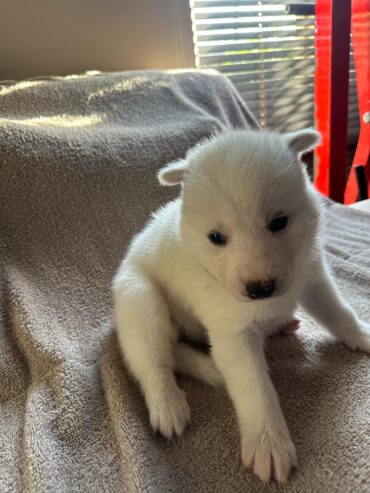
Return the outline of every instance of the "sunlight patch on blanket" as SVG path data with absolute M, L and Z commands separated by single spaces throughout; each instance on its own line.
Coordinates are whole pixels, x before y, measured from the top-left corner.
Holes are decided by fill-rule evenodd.
M 141 88 L 141 87 L 147 91 L 152 88 L 167 87 L 171 87 L 168 79 L 164 77 L 155 79 L 146 75 L 144 76 L 137 76 L 130 79 L 125 79 L 114 84 L 110 86 L 91 93 L 88 97 L 89 102 L 96 98 L 102 98 L 113 93 L 118 93 L 122 92 L 135 90 Z
M 45 82 L 43 81 L 23 81 L 9 86 L 5 86 L 1 88 L 0 89 L 0 96 L 5 96 L 17 91 L 24 90 L 32 87 L 39 86 L 45 84 Z
M 31 118 L 23 119 L 18 119 L 0 118 L 0 124 L 9 124 L 9 123 L 34 126 L 46 126 L 69 127 L 81 127 L 94 125 L 103 121 L 102 115 L 96 114 L 98 113 L 94 113 L 86 116 L 80 115 L 71 115 L 65 114 L 49 116 L 40 116 Z

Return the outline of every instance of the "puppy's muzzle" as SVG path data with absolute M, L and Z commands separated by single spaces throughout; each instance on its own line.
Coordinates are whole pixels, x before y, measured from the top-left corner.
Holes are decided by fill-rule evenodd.
M 246 285 L 245 291 L 248 297 L 252 299 L 259 299 L 266 298 L 270 297 L 273 293 L 275 289 L 275 278 L 270 280 L 264 281 L 257 280 L 259 281 L 248 282 Z

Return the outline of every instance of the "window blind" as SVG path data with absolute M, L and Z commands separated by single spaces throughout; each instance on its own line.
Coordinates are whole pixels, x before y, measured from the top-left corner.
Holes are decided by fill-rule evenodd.
M 285 131 L 290 131 L 314 125 L 314 78 L 315 56 L 314 51 L 315 19 L 313 15 L 305 16 L 288 14 L 284 3 L 280 0 L 190 0 L 191 7 L 196 61 L 196 66 L 200 68 L 214 68 L 230 78 L 239 91 L 248 106 L 253 112 L 262 126 Z M 359 120 L 357 106 L 357 97 L 353 57 L 351 53 L 350 71 L 349 108 L 349 136 L 352 140 L 357 138 L 359 130 Z M 307 0 L 304 2 L 314 4 L 315 0 Z

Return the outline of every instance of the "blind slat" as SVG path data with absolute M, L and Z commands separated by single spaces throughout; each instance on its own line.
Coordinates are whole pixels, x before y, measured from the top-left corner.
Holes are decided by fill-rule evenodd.
M 274 104 L 285 104 L 285 101 L 294 100 L 296 104 L 299 102 L 309 98 L 314 99 L 314 80 L 312 77 L 311 81 L 304 84 L 303 85 L 299 84 L 291 87 L 288 94 L 285 88 L 281 88 L 278 84 L 277 88 L 264 88 L 263 95 L 265 100 L 269 105 Z M 254 87 L 244 83 L 245 84 L 235 84 L 238 90 L 246 101 L 254 101 L 258 95 L 260 88 L 260 84 L 254 84 Z M 352 101 L 357 101 L 357 91 L 355 85 L 352 83 L 349 88 L 349 97 L 350 105 Z
M 302 73 L 304 72 L 313 73 L 315 60 L 314 55 L 307 56 L 283 57 L 272 59 L 268 59 L 262 58 L 258 60 L 239 63 L 231 62 L 226 62 L 223 64 L 207 64 L 207 68 L 211 68 L 220 72 L 231 76 L 234 72 L 240 72 L 252 74 L 257 73 L 261 75 L 262 72 L 267 79 L 270 71 L 274 71 L 287 70 L 286 75 L 298 71 Z M 354 71 L 354 60 L 350 61 L 350 73 Z
M 313 18 L 308 19 L 304 18 L 299 19 L 294 16 L 260 16 L 254 17 L 222 16 L 217 17 L 210 17 L 206 16 L 202 18 L 197 17 L 193 22 L 197 30 L 201 30 L 217 28 L 236 27 L 262 27 L 297 26 L 302 27 L 304 26 L 314 28 L 315 23 Z
M 281 0 L 272 0 L 264 1 L 262 5 L 256 5 L 257 1 L 245 0 L 191 0 L 191 6 L 193 10 L 201 8 L 219 8 L 219 9 L 228 7 L 239 8 L 246 8 L 252 11 L 259 11 L 263 9 L 276 9 L 274 11 L 285 12 L 285 4 L 282 4 Z M 309 0 L 305 3 L 314 3 L 314 0 Z
M 307 57 L 297 57 L 293 58 L 294 62 L 294 68 L 292 65 L 292 58 L 287 57 L 273 60 L 261 60 L 253 62 L 239 63 L 229 63 L 221 65 L 210 65 L 209 67 L 232 76 L 234 72 L 241 72 L 253 74 L 256 73 L 261 74 L 261 70 L 267 78 L 269 72 L 276 71 L 287 70 L 296 72 L 304 70 L 309 72 L 313 72 L 314 55 Z
M 260 54 L 259 50 L 240 50 L 243 52 L 234 54 L 227 52 L 220 52 L 207 55 L 198 55 L 198 62 L 200 66 L 213 66 L 221 63 L 254 61 L 263 57 L 268 58 L 279 57 L 285 57 L 287 58 L 306 55 L 307 56 L 314 56 L 314 48 L 309 48 L 294 47 L 283 50 L 278 48 L 266 49 L 264 53 Z
M 201 54 L 204 53 L 208 53 L 219 52 L 221 48 L 226 51 L 249 50 L 257 49 L 262 50 L 272 47 L 278 47 L 281 49 L 296 47 L 298 45 L 302 47 L 313 47 L 313 39 L 302 39 L 296 36 L 290 36 L 283 39 L 283 40 L 274 38 L 256 39 L 239 39 L 235 38 L 232 40 L 226 40 L 201 42 L 197 39 L 196 46 L 196 52 Z
M 236 8 L 234 7 L 224 8 L 202 9 L 193 9 L 193 13 L 192 17 L 198 21 L 205 19 L 210 21 L 217 19 L 230 17 L 239 18 L 245 18 L 266 20 L 270 19 L 274 21 L 278 19 L 286 18 L 288 23 L 296 21 L 303 22 L 309 22 L 314 24 L 315 20 L 315 16 L 309 16 L 287 15 L 281 8 L 261 11 L 258 7 L 251 11 L 248 7 L 243 8 L 243 7 Z
M 277 43 L 284 40 L 285 37 L 295 37 L 298 42 L 302 39 L 314 40 L 314 27 L 294 29 L 287 30 L 284 25 L 280 30 L 276 28 L 243 28 L 227 29 L 221 30 L 221 29 L 205 31 L 198 31 L 196 35 L 197 40 L 202 41 L 211 41 L 235 39 L 246 39 L 249 37 L 256 41 L 266 40 L 266 42 L 273 42 Z
M 292 79 L 302 81 L 309 79 L 313 79 L 314 75 L 311 67 L 305 71 L 301 71 L 293 67 L 289 70 L 289 74 L 285 74 L 280 70 L 264 72 L 265 78 L 260 78 L 260 72 L 256 71 L 251 73 L 247 72 L 239 73 L 225 73 L 233 82 L 237 82 L 244 81 L 247 77 L 251 83 L 260 83 L 261 85 L 263 79 L 265 84 L 274 83 L 285 83 L 288 88 Z M 284 76 L 288 75 L 288 79 Z

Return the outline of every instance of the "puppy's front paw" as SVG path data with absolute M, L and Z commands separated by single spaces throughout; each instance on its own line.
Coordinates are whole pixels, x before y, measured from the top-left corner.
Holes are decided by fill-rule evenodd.
M 360 330 L 358 330 L 351 332 L 344 342 L 353 350 L 358 350 L 363 351 L 370 354 L 370 325 L 364 322 L 360 322 Z
M 248 438 L 247 441 L 242 439 L 242 461 L 244 466 L 252 470 L 261 481 L 267 482 L 274 479 L 278 482 L 285 482 L 287 479 L 292 468 L 297 466 L 297 459 L 295 447 L 288 433 L 283 436 L 274 433 L 265 429 L 253 439 Z
M 152 395 L 146 399 L 149 410 L 151 425 L 154 431 L 158 431 L 169 439 L 174 435 L 181 435 L 185 427 L 190 421 L 190 409 L 186 399 L 186 393 L 179 388 L 175 388 L 167 391 Z

